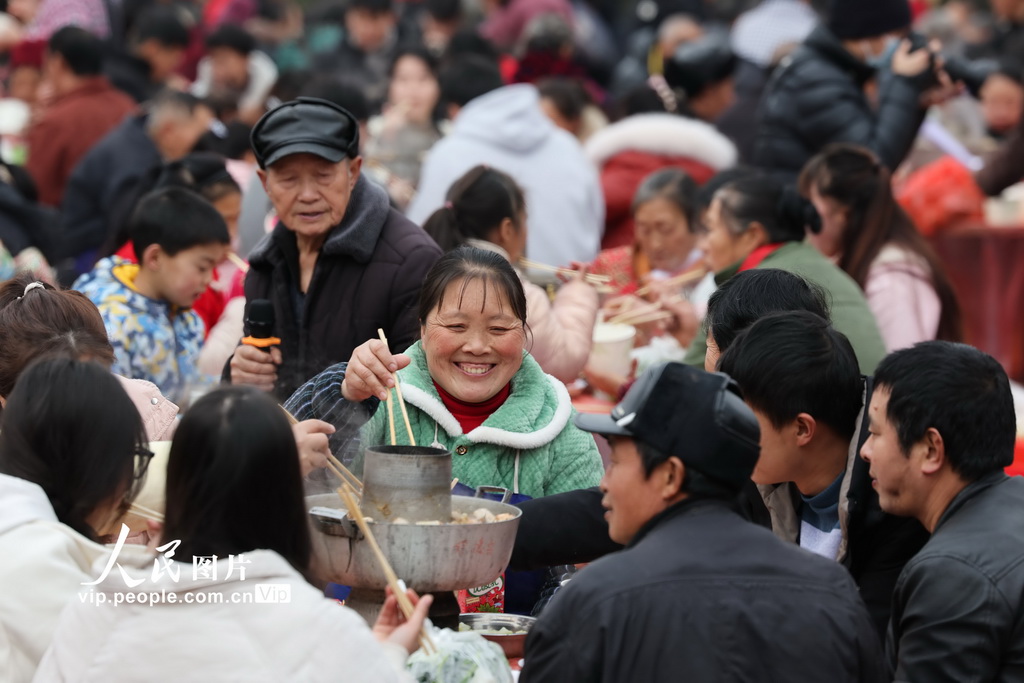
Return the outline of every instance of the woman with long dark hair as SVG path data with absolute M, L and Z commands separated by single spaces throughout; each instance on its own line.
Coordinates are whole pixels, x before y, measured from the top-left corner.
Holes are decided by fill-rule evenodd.
M 142 420 L 116 378 L 98 363 L 73 360 L 65 347 L 63 355 L 41 360 L 20 373 L 18 384 L 5 397 L 0 430 L 0 584 L 5 588 L 0 599 L 0 632 L 5 634 L 6 647 L 0 647 L 0 667 L 7 681 L 29 681 L 51 640 L 61 611 L 74 600 L 82 585 L 95 579 L 94 564 L 110 555 L 100 538 L 120 527 L 117 523 L 140 490 L 151 454 L 146 448 Z
M 409 596 L 418 606 L 409 621 L 400 620 L 394 596 L 389 596 L 372 631 L 358 614 L 328 598 L 305 580 L 311 559 L 311 540 L 295 442 L 286 415 L 270 397 L 254 388 L 228 387 L 207 394 L 190 409 L 177 430 L 168 462 L 166 515 L 159 556 L 112 572 L 97 584 L 93 599 L 77 600 L 66 610 L 37 676 L 41 680 L 66 680 L 86 671 L 96 680 L 148 680 L 159 670 L 161 679 L 352 681 L 405 681 L 404 660 L 418 645 L 418 635 L 432 599 Z M 160 658 L 138 645 L 159 642 Z M 125 604 L 114 604 L 120 594 Z
M 800 177 L 800 191 L 814 204 L 822 219 L 822 231 L 808 236 L 809 241 L 853 278 L 864 291 L 871 309 L 875 316 L 888 351 L 911 346 L 917 342 L 936 339 L 959 341 L 961 337 L 961 313 L 953 287 L 939 259 L 893 196 L 890 171 L 873 152 L 854 145 L 831 145 L 807 163 Z

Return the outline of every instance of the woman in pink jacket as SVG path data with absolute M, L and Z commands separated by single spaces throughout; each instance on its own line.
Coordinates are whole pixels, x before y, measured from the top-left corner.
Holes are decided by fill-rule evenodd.
M 501 254 L 516 266 L 524 255 L 527 235 L 527 209 L 523 192 L 509 175 L 482 165 L 471 169 L 448 189 L 446 205 L 427 218 L 424 228 L 445 252 L 465 244 Z M 565 382 L 573 381 L 579 376 L 590 354 L 599 301 L 597 291 L 578 277 L 564 284 L 552 300 L 544 289 L 527 281 L 521 275 L 527 299 L 527 323 L 533 342 L 529 350 L 544 371 Z
M 929 340 L 959 341 L 961 337 L 961 312 L 951 283 L 939 259 L 893 196 L 890 172 L 871 151 L 854 145 L 836 144 L 828 147 L 807 163 L 800 177 L 800 190 L 814 205 L 822 220 L 821 232 L 808 234 L 808 240 L 856 281 L 863 290 L 889 352 Z

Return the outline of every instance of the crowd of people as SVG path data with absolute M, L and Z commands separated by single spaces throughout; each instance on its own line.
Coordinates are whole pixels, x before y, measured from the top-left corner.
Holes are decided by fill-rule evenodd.
M 965 304 L 927 236 L 983 213 L 983 201 L 1024 180 L 1024 0 L 205 0 L 0 0 L 0 682 L 110 680 L 412 680 L 406 660 L 420 648 L 433 596 L 388 593 L 375 623 L 367 624 L 315 568 L 307 498 L 313 488 L 336 485 L 334 459 L 361 475 L 368 447 L 395 440 L 391 394 L 398 387 L 409 412 L 397 440 L 452 453 L 453 490 L 505 489 L 522 512 L 504 583 L 507 610 L 533 616 L 520 681 L 1024 681 L 1024 482 L 1008 474 L 1021 426 L 1014 400 L 1024 392 L 991 355 L 966 344 Z M 290 590 L 286 606 L 230 600 L 254 581 Z M 607 342 L 625 329 L 627 348 Z

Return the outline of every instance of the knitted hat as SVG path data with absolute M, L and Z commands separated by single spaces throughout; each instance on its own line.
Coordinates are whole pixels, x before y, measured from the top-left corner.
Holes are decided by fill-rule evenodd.
M 876 37 L 895 31 L 909 28 L 912 22 L 912 15 L 908 0 L 832 0 L 826 24 L 834 35 L 842 40 L 852 40 Z

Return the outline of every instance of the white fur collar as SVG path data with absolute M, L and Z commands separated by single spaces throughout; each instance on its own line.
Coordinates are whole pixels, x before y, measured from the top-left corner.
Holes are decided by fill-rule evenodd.
M 486 443 L 524 450 L 529 450 L 545 446 L 556 438 L 566 426 L 572 413 L 571 401 L 565 385 L 550 375 L 545 375 L 556 396 L 557 406 L 554 415 L 549 423 L 530 433 L 513 432 L 490 426 L 480 426 L 465 436 L 473 443 Z M 451 437 L 456 438 L 464 435 L 457 420 L 438 397 L 402 380 L 402 390 L 405 401 L 421 410 L 433 419 Z
M 651 113 L 630 116 L 595 133 L 585 144 L 585 153 L 599 168 L 616 155 L 627 150 L 633 150 L 666 156 L 690 157 L 711 167 L 717 171 L 733 166 L 737 160 L 737 151 L 732 142 L 711 125 L 705 122 L 677 115 L 664 113 Z

